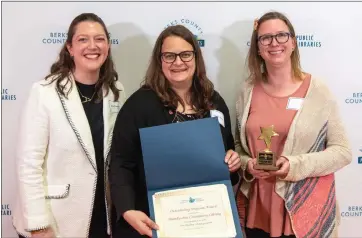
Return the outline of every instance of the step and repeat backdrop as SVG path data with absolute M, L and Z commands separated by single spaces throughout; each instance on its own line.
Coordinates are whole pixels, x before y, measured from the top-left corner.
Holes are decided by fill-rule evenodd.
M 105 22 L 111 34 L 112 53 L 120 79 L 129 95 L 137 89 L 143 79 L 155 40 L 161 31 L 166 27 L 173 24 L 182 24 L 189 28 L 198 37 L 206 62 L 208 75 L 228 104 L 235 128 L 235 103 L 236 93 L 245 73 L 245 61 L 253 28 L 253 21 L 267 11 L 274 10 L 285 13 L 290 19 L 295 28 L 300 49 L 303 70 L 326 81 L 337 98 L 353 151 L 352 163 L 337 173 L 337 196 L 340 206 L 341 223 L 339 231 L 341 237 L 362 237 L 362 106 L 362 80 L 361 76 L 362 62 L 362 13 L 362 3 L 310 2 L 261 2 L 257 3 L 243 2 L 187 2 L 183 3 L 179 2 L 74 2 L 3 2 L 2 7 L 2 190 L 2 237 L 17 237 L 12 224 L 12 205 L 17 197 L 15 173 L 15 152 L 17 143 L 18 125 L 25 101 L 32 83 L 43 78 L 49 71 L 51 65 L 56 59 L 60 49 L 65 40 L 68 27 L 73 18 L 82 12 L 93 12 L 100 16 Z

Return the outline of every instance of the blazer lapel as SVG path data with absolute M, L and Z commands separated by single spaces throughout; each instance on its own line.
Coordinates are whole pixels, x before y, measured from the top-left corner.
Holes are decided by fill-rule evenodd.
M 107 95 L 105 95 L 105 91 L 104 89 L 103 106 L 104 128 L 104 156 L 105 162 L 108 166 L 109 159 L 108 161 L 109 153 L 111 147 L 113 131 L 114 126 L 118 113 L 121 108 L 124 98 L 124 93 L 122 88 L 119 94 L 119 99 L 116 101 L 114 101 L 114 95 L 112 91 L 110 89 Z
M 71 80 L 73 87 L 70 89 L 70 83 L 65 85 L 65 91 L 69 90 L 68 99 L 61 95 L 59 91 L 57 90 L 60 100 L 68 121 L 74 132 L 78 140 L 84 151 L 87 158 L 97 173 L 97 168 L 96 164 L 94 147 L 90 127 L 83 107 L 73 77 L 70 75 L 68 78 Z

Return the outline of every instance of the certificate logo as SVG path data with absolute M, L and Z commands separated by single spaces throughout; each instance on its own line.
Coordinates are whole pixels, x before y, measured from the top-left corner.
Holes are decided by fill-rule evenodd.
M 182 199 L 180 202 L 180 204 L 187 204 L 187 203 L 189 204 L 193 204 L 204 201 L 204 199 L 196 197 L 191 196 L 186 200 L 187 199 Z
M 205 47 L 205 40 L 203 39 L 202 38 L 203 31 L 199 24 L 198 24 L 194 21 L 190 19 L 184 18 L 180 18 L 182 19 L 177 19 L 172 21 L 165 26 L 165 28 L 172 26 L 178 25 L 182 25 L 188 28 L 194 35 L 197 40 L 200 47 Z
M 64 44 L 66 41 L 67 37 L 67 33 L 65 32 L 50 32 L 41 40 L 43 44 Z M 112 34 L 110 33 L 109 32 L 110 39 L 110 43 L 113 45 L 118 45 L 120 41 L 116 38 L 112 38 Z

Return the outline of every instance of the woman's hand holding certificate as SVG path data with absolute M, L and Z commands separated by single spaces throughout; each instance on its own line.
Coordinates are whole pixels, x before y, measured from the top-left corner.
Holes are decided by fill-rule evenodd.
M 157 224 L 150 219 L 146 214 L 140 211 L 132 210 L 128 210 L 130 211 L 126 211 L 123 215 L 124 219 L 135 229 L 142 235 L 146 235 L 150 237 L 152 237 L 152 229 L 153 229 L 157 230 L 158 228 Z

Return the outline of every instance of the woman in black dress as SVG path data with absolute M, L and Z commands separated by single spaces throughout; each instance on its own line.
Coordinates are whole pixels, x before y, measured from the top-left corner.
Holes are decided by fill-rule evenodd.
M 231 130 L 229 111 L 223 99 L 214 89 L 212 82 L 207 78 L 202 53 L 197 41 L 192 33 L 182 25 L 167 27 L 157 39 L 143 86 L 128 99 L 120 111 L 115 124 L 111 153 L 110 173 L 111 195 L 114 208 L 112 216 L 113 222 L 113 237 L 119 238 L 152 237 L 152 229 L 156 229 L 157 225 L 149 218 L 149 212 L 145 177 L 139 133 L 140 128 L 148 127 L 199 119 L 217 115 L 221 121 L 220 125 L 226 152 L 225 161 L 228 165 L 232 182 L 236 184 L 239 180 L 238 171 L 240 167 L 240 158 L 234 150 L 234 142 Z

